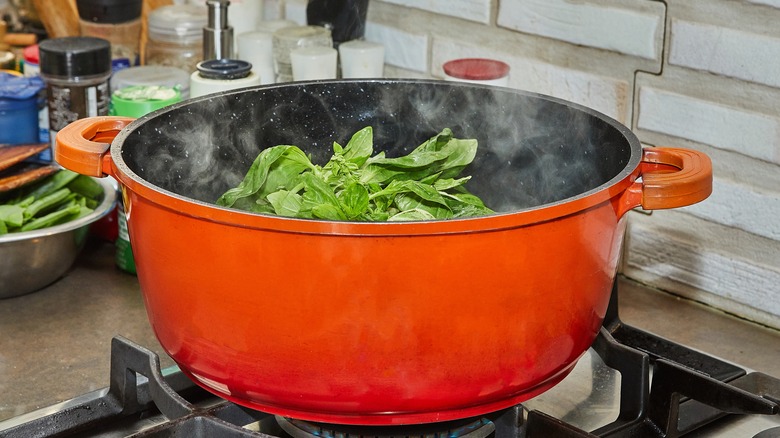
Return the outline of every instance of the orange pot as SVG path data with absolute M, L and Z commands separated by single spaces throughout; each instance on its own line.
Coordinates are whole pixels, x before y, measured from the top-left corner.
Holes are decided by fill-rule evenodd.
M 513 90 L 435 81 L 391 80 L 296 83 L 242 90 L 183 102 L 135 121 L 121 118 L 94 118 L 77 121 L 58 133 L 56 155 L 63 166 L 88 175 L 115 177 L 122 185 L 130 236 L 149 319 L 162 346 L 194 381 L 216 394 L 248 407 L 296 418 L 333 423 L 384 425 L 433 422 L 479 415 L 511 406 L 545 391 L 566 376 L 597 335 L 606 310 L 620 252 L 627 211 L 638 206 L 648 209 L 680 207 L 705 199 L 711 191 L 711 163 L 705 155 L 688 149 L 642 148 L 634 135 L 622 125 L 595 111 L 557 99 Z M 458 220 L 397 223 L 364 223 L 287 219 L 217 207 L 211 202 L 241 179 L 261 147 L 297 143 L 317 159 L 330 156 L 330 140 L 342 142 L 365 125 L 374 125 L 376 141 L 390 156 L 449 125 L 460 138 L 476 137 L 480 143 L 477 159 L 464 173 L 474 175 L 468 188 L 500 212 L 493 216 Z

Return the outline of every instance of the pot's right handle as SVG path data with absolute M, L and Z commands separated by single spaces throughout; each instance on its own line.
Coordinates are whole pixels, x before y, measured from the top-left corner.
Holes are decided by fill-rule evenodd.
M 638 180 L 624 192 L 620 204 L 620 215 L 640 205 L 644 210 L 668 209 L 691 205 L 706 199 L 712 192 L 712 166 L 710 158 L 704 153 L 692 149 L 661 147 L 643 148 L 643 154 L 640 166 L 640 174 L 641 180 Z
M 69 124 L 57 133 L 54 154 L 55 159 L 61 166 L 81 174 L 96 177 L 104 177 L 110 174 L 111 160 L 109 150 L 111 143 L 117 134 L 134 120 L 134 118 L 107 116 L 80 119 Z

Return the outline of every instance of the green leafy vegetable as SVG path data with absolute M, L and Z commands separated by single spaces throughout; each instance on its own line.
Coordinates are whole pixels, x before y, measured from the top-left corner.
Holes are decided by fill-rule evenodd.
M 92 212 L 99 203 L 103 195 L 103 188 L 91 178 L 63 169 L 34 184 L 20 188 L 6 195 L 0 202 L 0 235 L 9 233 L 34 230 L 61 224 L 84 216 Z
M 460 173 L 475 157 L 478 141 L 471 139 L 456 139 L 448 128 L 426 141 L 406 156 L 388 159 L 382 151 L 373 157 L 373 132 L 371 127 L 367 127 L 354 134 L 345 147 L 333 142 L 334 155 L 324 166 L 314 165 L 300 148 L 290 145 L 281 145 L 268 148 L 260 153 L 239 185 L 227 191 L 216 201 L 216 205 L 289 217 L 358 221 L 410 221 L 457 218 L 487 215 L 493 213 L 479 198 L 468 192 L 464 186 L 471 177 L 457 177 Z

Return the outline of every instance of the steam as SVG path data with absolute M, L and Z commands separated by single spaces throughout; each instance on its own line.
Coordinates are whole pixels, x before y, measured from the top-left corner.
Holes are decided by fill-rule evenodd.
M 565 200 L 604 184 L 623 170 L 630 156 L 630 147 L 621 133 L 592 114 L 548 99 L 503 89 L 442 82 L 347 81 L 338 83 L 295 83 L 225 94 L 189 103 L 149 119 L 124 141 L 123 158 L 133 171 L 152 184 L 183 196 L 212 203 L 226 190 L 238 184 L 261 149 L 279 144 L 296 144 L 310 154 L 315 163 L 324 164 L 332 154 L 332 142 L 346 143 L 354 132 L 369 125 L 374 129 L 375 151 L 384 150 L 388 156 L 402 156 L 447 126 L 460 138 L 476 138 L 479 143 L 477 158 L 463 173 L 473 176 L 468 188 L 498 212 L 510 212 Z

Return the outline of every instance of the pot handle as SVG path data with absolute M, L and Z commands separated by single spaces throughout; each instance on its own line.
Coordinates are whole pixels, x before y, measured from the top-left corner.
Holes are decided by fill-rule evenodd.
M 691 149 L 663 147 L 643 148 L 643 154 L 640 166 L 640 177 L 626 191 L 621 198 L 619 216 L 638 206 L 646 210 L 667 209 L 691 205 L 706 199 L 712 192 L 712 166 L 710 158 L 704 153 Z
M 61 166 L 81 174 L 96 177 L 107 177 L 111 168 L 111 158 L 109 150 L 112 141 L 121 130 L 131 123 L 135 119 L 126 117 L 100 116 L 80 119 L 69 124 L 57 133 L 54 154 L 55 159 Z

